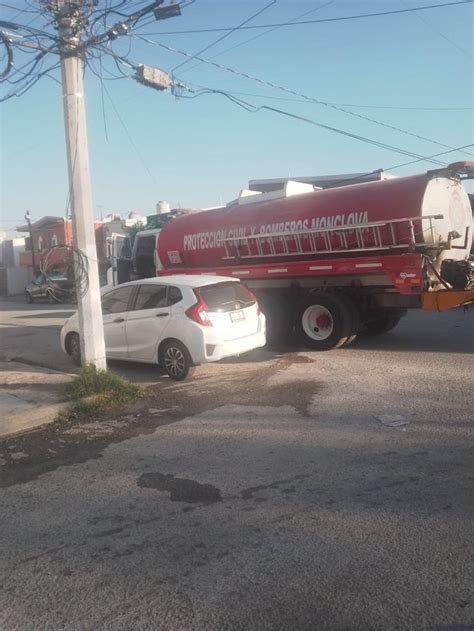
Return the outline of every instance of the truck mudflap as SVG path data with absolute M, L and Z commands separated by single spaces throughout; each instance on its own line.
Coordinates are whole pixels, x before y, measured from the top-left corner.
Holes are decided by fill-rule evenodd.
M 474 287 L 463 290 L 451 290 L 449 289 L 432 292 L 424 292 L 422 295 L 422 309 L 433 311 L 445 311 L 453 308 L 470 304 L 474 304 Z

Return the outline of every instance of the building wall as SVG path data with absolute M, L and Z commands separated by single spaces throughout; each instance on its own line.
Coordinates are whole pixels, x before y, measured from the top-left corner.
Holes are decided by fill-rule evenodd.
M 32 273 L 28 268 L 16 266 L 17 267 L 8 267 L 0 268 L 0 296 L 11 296 L 22 295 L 26 287 L 32 279 Z

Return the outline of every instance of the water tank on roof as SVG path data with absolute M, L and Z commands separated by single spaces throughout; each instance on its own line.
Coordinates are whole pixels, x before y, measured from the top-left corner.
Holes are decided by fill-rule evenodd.
M 162 214 L 170 212 L 170 204 L 166 201 L 159 201 L 156 206 L 156 213 L 158 214 Z

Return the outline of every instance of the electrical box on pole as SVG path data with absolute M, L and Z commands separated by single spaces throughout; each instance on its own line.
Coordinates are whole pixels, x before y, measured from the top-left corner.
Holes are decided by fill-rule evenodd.
M 163 70 L 142 64 L 138 66 L 135 76 L 134 77 L 138 82 L 158 90 L 162 91 L 170 88 L 173 82 L 170 76 Z

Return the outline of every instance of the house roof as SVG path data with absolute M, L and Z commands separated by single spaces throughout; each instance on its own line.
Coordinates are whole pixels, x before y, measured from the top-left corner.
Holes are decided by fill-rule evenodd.
M 36 221 L 31 224 L 32 229 L 36 229 L 54 227 L 59 223 L 63 223 L 66 221 L 63 217 L 49 216 L 45 216 L 40 219 Z M 20 232 L 28 232 L 29 230 L 28 224 L 23 224 L 15 229 Z

